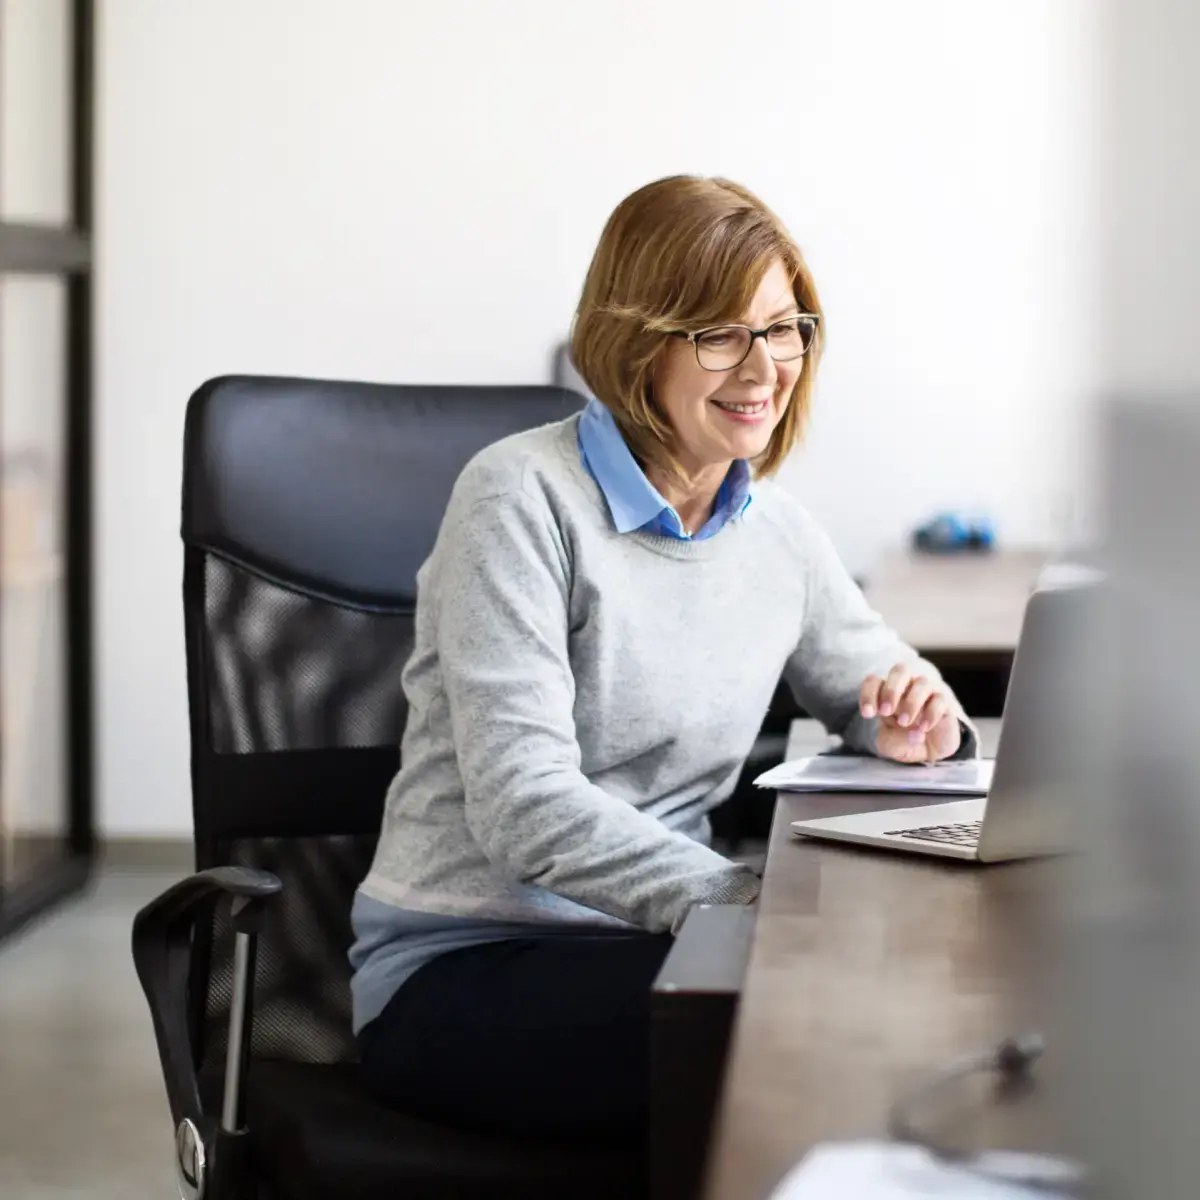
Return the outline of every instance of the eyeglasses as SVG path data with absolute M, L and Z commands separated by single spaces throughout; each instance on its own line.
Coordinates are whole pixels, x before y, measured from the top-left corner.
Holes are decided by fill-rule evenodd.
M 671 331 L 672 336 L 684 338 L 694 345 L 698 364 L 707 371 L 726 371 L 740 366 L 748 356 L 755 339 L 763 337 L 771 358 L 777 362 L 787 362 L 802 357 L 811 347 L 816 335 L 820 317 L 814 314 L 798 314 L 773 323 L 767 328 L 756 330 L 742 324 L 732 324 L 713 327 L 695 332 Z

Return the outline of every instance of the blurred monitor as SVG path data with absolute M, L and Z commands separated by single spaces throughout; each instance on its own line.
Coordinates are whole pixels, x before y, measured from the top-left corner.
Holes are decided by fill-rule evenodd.
M 1104 421 L 1105 584 L 1082 637 L 1073 640 L 1078 711 L 1076 761 L 1067 795 L 1082 852 L 1066 862 L 1060 907 L 1050 920 L 1056 932 L 1056 1007 L 1052 1043 L 1061 1049 L 1064 1113 L 1074 1148 L 1099 1174 L 1099 1196 L 1191 1200 L 1200 1194 L 1200 667 L 1200 396 L 1168 400 L 1134 400 L 1110 405 Z

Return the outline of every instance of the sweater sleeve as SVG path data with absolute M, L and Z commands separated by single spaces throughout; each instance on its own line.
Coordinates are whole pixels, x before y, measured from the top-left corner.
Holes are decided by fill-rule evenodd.
M 806 606 L 800 640 L 785 669 L 785 677 L 799 703 L 853 750 L 874 754 L 880 718 L 864 719 L 858 709 L 858 699 L 862 683 L 870 673 L 884 677 L 897 662 L 911 664 L 913 672 L 942 683 L 940 671 L 900 638 L 871 606 L 846 569 L 828 536 L 805 514 L 805 540 L 807 571 Z M 962 743 L 954 758 L 977 757 L 978 735 L 952 692 L 949 697 L 962 727 Z
M 749 903 L 758 892 L 758 876 L 591 783 L 583 774 L 574 718 L 575 687 L 568 651 L 569 562 L 560 535 L 535 497 L 514 490 L 465 504 L 452 502 L 432 564 L 437 611 L 437 647 L 470 831 L 488 859 L 523 883 L 533 884 L 653 932 L 676 929 L 695 903 Z

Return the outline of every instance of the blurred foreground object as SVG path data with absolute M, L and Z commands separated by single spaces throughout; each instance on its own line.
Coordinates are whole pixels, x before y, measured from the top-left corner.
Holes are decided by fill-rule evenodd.
M 1097 1170 L 1100 1197 L 1178 1200 L 1196 1197 L 1200 1168 L 1195 1126 L 1200 1100 L 1200 742 L 1197 736 L 1196 680 L 1200 678 L 1200 542 L 1195 527 L 1200 508 L 1200 403 L 1190 398 L 1114 403 L 1105 415 L 1106 583 L 1079 642 L 1079 717 L 1074 738 L 1077 758 L 1065 794 L 1082 852 L 1068 860 L 1054 919 L 1059 951 L 1051 965 L 1056 1013 L 1051 1043 L 1061 1049 L 1065 1123 L 1072 1149 Z
M 1195 528 L 1200 511 L 1200 321 L 1200 154 L 1200 6 L 1192 0 L 1109 0 L 1100 6 L 1098 99 L 1103 120 L 1096 186 L 1105 219 L 1096 251 L 1099 302 L 1098 393 L 1113 398 L 1101 414 L 1097 500 L 1108 583 L 1081 639 L 1077 762 L 1064 792 L 1083 851 L 1065 863 L 1063 892 L 1045 913 L 1057 1013 L 1048 1045 L 1060 1047 L 1065 1121 L 1075 1152 L 1096 1167 L 1101 1198 L 1191 1200 L 1200 1192 L 1200 1146 L 1194 1133 L 1200 1102 L 1200 744 L 1195 681 L 1200 677 L 1200 539 Z

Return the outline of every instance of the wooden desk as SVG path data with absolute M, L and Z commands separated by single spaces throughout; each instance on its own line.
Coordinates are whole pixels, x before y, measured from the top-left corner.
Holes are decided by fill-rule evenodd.
M 1030 928 L 1037 889 L 1053 862 L 977 865 L 804 841 L 791 835 L 788 822 L 808 816 L 897 806 L 898 798 L 784 794 L 779 795 L 743 996 L 739 1008 L 708 1178 L 707 1200 L 761 1200 L 794 1162 L 819 1140 L 881 1135 L 892 1100 L 913 1080 L 963 1054 L 985 1048 L 1006 1034 L 1037 1026 L 1034 1001 L 1020 983 L 1028 967 L 1021 932 Z M 983 1084 L 964 1084 L 950 1106 L 974 1120 L 962 1127 L 941 1118 L 938 1132 L 1015 1148 L 1051 1148 L 1042 1093 L 1008 1109 L 970 1102 L 986 1094 Z M 999 722 L 986 722 L 981 730 L 986 752 L 995 742 Z M 793 745 L 812 732 L 798 727 Z
M 1011 655 L 1016 646 L 1027 598 L 1047 557 L 1042 552 L 998 551 L 992 553 L 953 556 L 897 554 L 884 559 L 868 577 L 866 597 L 905 641 L 927 655 L 972 657 Z

